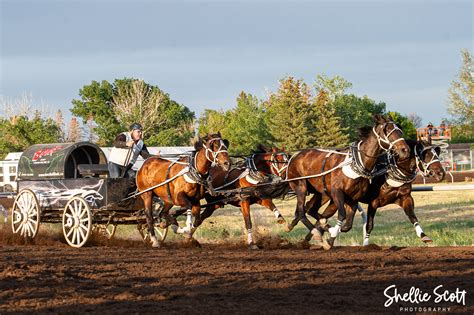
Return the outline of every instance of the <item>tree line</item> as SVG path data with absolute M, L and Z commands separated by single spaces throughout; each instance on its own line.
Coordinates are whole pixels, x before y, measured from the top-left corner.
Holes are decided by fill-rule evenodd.
M 46 117 L 39 111 L 33 111 L 27 106 L 20 113 L 12 114 L 12 110 L 0 119 L 0 130 L 3 136 L 0 140 L 0 158 L 4 157 L 8 152 L 21 151 L 33 144 L 42 143 L 71 142 L 86 140 L 109 147 L 117 134 L 126 130 L 131 123 L 140 122 L 144 127 L 145 140 L 148 146 L 169 146 L 190 145 L 194 136 L 218 131 L 231 142 L 230 152 L 234 154 L 248 155 L 259 143 L 283 147 L 288 150 L 297 150 L 310 147 L 343 147 L 356 140 L 359 127 L 372 124 L 372 114 L 390 114 L 403 129 L 406 138 L 416 139 L 416 128 L 420 126 L 421 119 L 417 114 L 403 115 L 397 112 L 388 112 L 384 102 L 377 102 L 366 96 L 359 96 L 349 92 L 353 84 L 339 76 L 330 77 L 319 74 L 310 84 L 290 76 L 281 79 L 276 90 L 263 99 L 243 91 L 237 96 L 235 106 L 227 110 L 206 109 L 197 120 L 194 112 L 184 105 L 177 102 L 158 87 L 134 78 L 117 79 L 112 82 L 104 81 L 93 81 L 79 90 L 79 98 L 72 100 L 71 112 L 74 116 L 66 129 L 60 110 L 52 117 Z M 448 111 L 453 118 L 447 122 L 452 126 L 453 142 L 474 142 L 474 113 L 473 109 L 474 87 L 472 76 L 472 57 L 467 50 L 462 50 L 462 64 L 457 80 L 453 80 L 448 92 Z

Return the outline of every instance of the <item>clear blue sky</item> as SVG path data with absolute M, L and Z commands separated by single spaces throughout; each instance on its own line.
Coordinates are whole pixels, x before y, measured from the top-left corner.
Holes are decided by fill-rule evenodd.
M 71 100 L 78 97 L 79 89 L 93 80 L 110 80 L 126 77 L 140 78 L 163 89 L 175 100 L 189 107 L 199 115 L 204 108 L 232 108 L 241 89 L 264 99 L 268 92 L 276 90 L 280 78 L 291 75 L 311 83 L 317 74 L 339 75 L 354 84 L 350 92 L 386 102 L 387 108 L 406 114 L 415 112 L 425 120 L 437 124 L 446 114 L 447 89 L 459 70 L 461 63 L 460 49 L 467 48 L 472 52 L 473 18 L 473 1 L 354 1 L 109 1 L 43 1 L 1 0 L 1 72 L 0 95 L 9 99 L 19 98 L 24 93 L 31 93 L 36 104 L 46 103 L 51 109 L 62 108 L 66 117 L 70 117 Z

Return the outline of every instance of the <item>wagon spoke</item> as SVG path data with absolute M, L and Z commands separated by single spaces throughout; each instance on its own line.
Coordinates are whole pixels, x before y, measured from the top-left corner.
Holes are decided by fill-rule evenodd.
M 80 234 L 82 238 L 83 239 L 87 238 L 86 237 L 82 229 L 79 228 L 78 231 Z M 79 226 L 82 227 L 82 226 L 83 225 Z
M 67 232 L 66 237 L 69 238 L 71 234 L 71 233 L 75 230 L 71 227 L 69 231 Z

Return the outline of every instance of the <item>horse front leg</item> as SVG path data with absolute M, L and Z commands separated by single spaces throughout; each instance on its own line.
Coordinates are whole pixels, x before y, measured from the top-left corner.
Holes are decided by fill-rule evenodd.
M 420 224 L 419 223 L 414 211 L 414 203 L 413 199 L 411 195 L 408 195 L 408 196 L 397 199 L 396 204 L 403 208 L 405 213 L 408 217 L 411 223 L 414 225 L 417 236 L 425 243 L 431 243 L 432 239 L 427 236 L 424 232 Z
M 348 232 L 352 229 L 353 221 L 354 218 L 357 211 L 358 205 L 358 203 L 356 203 L 351 206 L 347 204 L 345 204 L 346 209 L 346 213 L 347 215 L 345 224 L 341 227 L 341 232 L 345 232 L 344 233 Z
M 284 224 L 286 221 L 279 211 L 275 204 L 273 203 L 272 199 L 260 199 L 256 202 L 259 204 L 263 206 L 272 211 L 276 219 L 278 224 Z
M 156 237 L 154 227 L 154 222 L 152 204 L 152 199 L 153 193 L 154 192 L 151 191 L 141 194 L 141 197 L 144 203 L 146 220 L 147 221 L 148 231 L 150 238 L 152 242 L 152 247 L 159 248 L 161 245 L 157 238 Z
M 323 195 L 319 194 L 320 193 L 315 193 L 312 197 L 306 204 L 307 213 L 316 219 L 315 228 L 317 230 L 310 230 L 305 237 L 305 242 L 310 242 L 314 234 L 315 239 L 318 243 L 322 242 L 322 237 L 325 231 L 324 227 L 320 223 L 321 217 L 318 212 L 322 205 Z
M 247 233 L 247 242 L 248 248 L 252 250 L 259 249 L 259 248 L 254 242 L 252 232 L 252 224 L 250 214 L 250 204 L 249 200 L 245 200 L 241 201 L 241 209 L 244 220 Z
M 336 225 L 333 227 L 329 228 L 328 232 L 330 233 L 330 237 L 328 239 L 328 246 L 324 249 L 329 249 L 333 247 L 335 239 L 336 239 L 340 232 L 343 221 L 346 219 L 345 200 L 345 196 L 343 191 L 339 189 L 334 189 L 332 195 L 332 199 L 338 210 L 338 216 Z
M 313 231 L 315 226 L 307 219 L 306 215 L 305 206 L 305 202 L 307 190 L 306 181 L 304 180 L 300 180 L 296 182 L 298 183 L 293 182 L 293 187 L 292 187 L 295 192 L 297 196 L 297 205 L 295 211 L 295 215 L 293 220 L 287 227 L 287 231 L 290 232 L 297 224 L 300 220 L 308 229 L 308 230 Z
M 377 209 L 377 204 L 374 203 L 374 201 L 368 204 L 367 217 L 367 221 L 364 225 L 364 230 L 363 228 L 364 233 L 364 237 L 363 246 L 368 246 L 370 243 L 370 236 L 372 229 L 373 231 L 374 223 L 374 219 Z

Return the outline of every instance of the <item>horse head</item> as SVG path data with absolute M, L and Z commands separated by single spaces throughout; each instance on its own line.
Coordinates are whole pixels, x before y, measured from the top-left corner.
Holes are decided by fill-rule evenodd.
M 426 176 L 430 177 L 434 176 L 439 182 L 443 180 L 445 176 L 445 171 L 439 159 L 439 157 L 441 150 L 439 146 L 433 146 L 429 143 L 424 141 L 417 141 L 415 148 L 415 154 L 418 167 L 425 177 Z
M 403 137 L 403 132 L 397 124 L 390 118 L 384 117 L 386 116 L 376 114 L 373 117 L 375 125 L 372 129 L 372 131 L 376 138 L 379 146 L 382 150 L 387 152 L 390 151 L 397 155 L 402 159 L 409 158 L 410 153 L 410 149 Z
M 228 171 L 230 167 L 231 163 L 230 158 L 228 152 L 229 140 L 223 139 L 219 131 L 218 133 L 214 134 L 209 134 L 202 138 L 200 136 L 194 145 L 196 151 L 204 151 L 206 159 L 210 162 L 212 166 L 217 165 L 221 167 L 224 171 Z
M 256 166 L 258 170 L 268 174 L 273 174 L 281 178 L 288 165 L 288 154 L 284 150 L 284 148 L 280 149 L 274 146 L 270 148 L 263 145 L 259 144 L 256 149 L 253 153 L 252 157 Z

